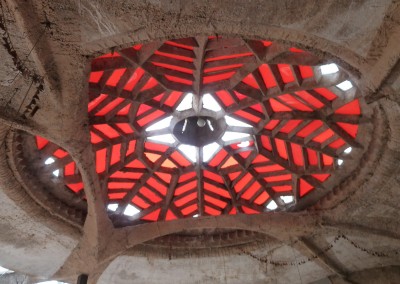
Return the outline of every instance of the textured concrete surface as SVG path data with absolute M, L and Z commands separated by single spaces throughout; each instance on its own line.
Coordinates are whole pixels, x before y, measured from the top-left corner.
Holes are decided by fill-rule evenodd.
M 132 283 L 201 283 L 313 283 L 396 283 L 399 277 L 399 254 L 388 253 L 400 249 L 399 186 L 400 136 L 399 76 L 400 38 L 400 5 L 398 1 L 333 1 L 149 1 L 88 1 L 5 0 L 1 2 L 1 17 L 15 53 L 10 52 L 3 43 L 0 52 L 3 63 L 0 67 L 0 134 L 0 264 L 22 273 L 47 278 L 57 278 L 75 282 L 78 274 L 88 273 L 92 283 Z M 307 49 L 324 59 L 338 63 L 351 73 L 374 113 L 374 138 L 360 166 L 333 192 L 310 213 L 275 214 L 271 217 L 255 216 L 232 218 L 200 218 L 194 221 L 181 221 L 114 230 L 106 215 L 102 195 L 96 192 L 99 182 L 92 164 L 93 158 L 87 127 L 87 93 L 86 78 L 89 71 L 90 59 L 113 48 L 160 39 L 213 34 L 277 40 Z M 6 145 L 2 142 L 10 126 L 44 136 L 68 150 L 76 161 L 82 174 L 89 205 L 88 218 L 80 232 L 42 208 L 24 191 L 7 162 Z M 302 265 L 286 266 L 268 265 L 238 251 L 193 252 L 190 258 L 163 256 L 137 249 L 137 245 L 161 236 L 179 232 L 190 227 L 197 228 L 238 228 L 267 234 L 281 243 L 281 247 L 247 248 L 250 255 L 288 262 L 313 258 L 313 248 L 298 242 L 304 237 L 321 251 L 342 233 L 361 247 L 357 247 L 340 238 L 329 251 Z M 43 76 L 44 91 L 39 93 L 39 112 L 23 121 L 16 112 L 22 113 L 33 96 L 38 82 L 29 87 L 35 75 Z M 9 83 L 16 71 L 16 57 L 28 70 Z

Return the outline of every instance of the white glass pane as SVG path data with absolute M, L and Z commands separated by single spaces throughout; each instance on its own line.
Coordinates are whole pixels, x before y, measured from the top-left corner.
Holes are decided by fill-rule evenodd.
M 174 117 L 170 116 L 168 117 L 163 119 L 153 124 L 146 128 L 146 131 L 151 131 L 163 129 L 169 127 L 172 119 Z
M 245 127 L 249 127 L 251 128 L 252 126 L 248 124 L 236 119 L 229 116 L 225 116 L 225 120 L 227 124 L 227 125 L 232 126 Z
M 351 153 L 352 149 L 352 147 L 349 147 L 345 149 L 344 152 L 345 153 L 347 154 Z
M 116 211 L 118 207 L 118 204 L 109 204 L 107 207 L 108 210 L 112 211 Z
M 46 159 L 44 163 L 47 165 L 51 164 L 55 162 L 55 159 L 51 157 L 50 157 Z
M 336 73 L 337 71 L 338 73 L 339 69 L 337 65 L 333 63 L 329 64 L 327 64 L 320 67 L 321 72 L 323 75 Z
M 59 176 L 60 170 L 56 169 L 58 170 L 53 171 L 52 174 L 57 177 Z
M 281 196 L 282 201 L 286 204 L 292 203 L 294 199 L 293 200 L 293 196 Z
M 203 104 L 203 108 L 211 110 L 216 112 L 221 110 L 221 108 L 217 101 L 215 99 L 211 94 L 204 94 L 202 100 Z
M 189 145 L 185 144 L 182 144 L 178 146 L 178 148 L 182 154 L 187 157 L 190 161 L 195 162 L 196 162 L 197 152 L 197 148 L 194 146 Z
M 140 210 L 139 210 L 135 207 L 129 204 L 126 208 L 124 212 L 124 215 L 128 216 L 132 216 L 140 212 Z
M 238 144 L 236 145 L 241 148 L 248 147 L 250 145 L 250 141 L 244 141 Z
M 159 135 L 148 137 L 148 140 L 150 140 L 158 142 L 171 144 L 175 143 L 175 140 L 172 134 L 166 134 L 162 135 Z
M 192 108 L 193 98 L 193 94 L 191 93 L 187 93 L 184 98 L 181 102 L 177 107 L 176 110 L 178 111 L 182 111 L 187 110 Z
M 204 146 L 203 149 L 203 162 L 206 162 L 210 160 L 218 151 L 220 147 L 216 142 L 209 144 Z
M 277 209 L 277 203 L 276 205 L 275 201 L 271 200 L 273 201 L 269 202 L 269 203 L 266 207 L 268 208 L 266 209 L 273 210 Z
M 346 91 L 352 88 L 353 86 L 351 82 L 347 80 L 345 81 L 344 81 L 341 83 L 337 85 L 336 86 L 340 89 L 344 91 Z
M 250 135 L 246 133 L 234 132 L 227 131 L 222 137 L 222 140 L 225 142 L 239 139 L 249 137 Z

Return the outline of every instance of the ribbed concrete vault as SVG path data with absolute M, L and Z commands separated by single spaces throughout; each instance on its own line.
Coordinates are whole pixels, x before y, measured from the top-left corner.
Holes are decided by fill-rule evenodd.
M 375 283 L 378 279 L 384 283 L 393 283 L 398 275 L 400 253 L 399 192 L 398 172 L 400 133 L 399 79 L 400 5 L 395 1 L 287 1 L 272 3 L 268 1 L 133 1 L 24 1 L 1 1 L 0 28 L 4 34 L 0 47 L 3 63 L 0 69 L 0 227 L 0 265 L 30 276 L 32 280 L 56 279 L 74 283 L 80 274 L 89 274 L 89 283 L 239 283 L 313 283 Z M 206 195 L 226 202 L 228 207 L 220 209 L 209 199 L 197 202 L 199 218 L 190 218 L 173 206 L 168 207 L 149 203 L 148 214 L 161 207 L 162 214 L 153 220 L 133 219 L 119 219 L 107 210 L 112 190 L 95 164 L 100 146 L 93 145 L 93 128 L 98 118 L 88 112 L 88 105 L 101 93 L 95 93 L 97 80 L 91 78 L 91 72 L 100 71 L 102 64 L 92 64 L 93 60 L 104 54 L 120 52 L 139 45 L 148 46 L 140 55 L 124 53 L 124 57 L 143 69 L 155 78 L 162 90 L 188 92 L 200 95 L 206 75 L 190 71 L 184 76 L 178 75 L 177 67 L 160 72 L 166 65 L 155 67 L 146 59 L 164 52 L 161 44 L 179 39 L 192 38 L 198 43 L 210 37 L 243 42 L 254 51 L 254 42 L 264 41 L 273 42 L 274 56 L 265 59 L 265 64 L 283 64 L 318 66 L 329 63 L 336 63 L 344 77 L 353 83 L 357 92 L 352 98 L 359 98 L 363 117 L 357 121 L 361 129 L 354 141 L 344 134 L 338 135 L 357 151 L 353 159 L 344 162 L 345 168 L 332 168 L 332 179 L 326 191 L 289 211 L 272 188 L 267 193 L 284 210 L 247 215 L 243 206 L 260 212 L 269 201 L 257 205 L 246 203 L 236 204 L 215 195 Z M 74 174 L 64 184 L 51 176 L 35 167 L 34 161 L 28 161 L 26 153 L 38 152 L 35 137 L 42 137 L 52 145 L 53 154 L 61 147 L 68 155 L 61 167 L 74 163 Z M 236 91 L 251 92 L 253 99 L 269 93 L 262 89 L 254 92 L 241 66 L 233 65 L 241 70 L 220 87 L 226 91 L 228 85 Z M 313 55 L 300 64 L 296 56 L 282 55 L 283 49 L 294 48 Z M 294 71 L 297 87 L 307 80 L 296 66 Z M 124 208 L 131 202 L 142 209 L 129 195 L 118 204 Z M 324 128 L 302 145 L 316 149 L 311 140 L 328 129 Z M 279 130 L 272 127 L 266 136 L 274 139 Z M 222 167 L 230 159 L 226 157 L 221 167 L 210 171 L 223 175 Z M 223 215 L 207 213 L 205 206 L 221 211 Z M 286 169 L 294 171 L 295 160 L 289 159 Z M 68 194 L 63 192 L 67 185 L 80 183 L 82 187 L 70 187 Z M 344 151 L 329 152 L 336 161 Z M 258 65 L 254 65 L 246 71 L 254 75 Z M 169 209 L 178 220 L 168 220 Z M 249 113 L 258 114 L 256 109 L 242 108 Z M 224 112 L 230 111 L 221 100 L 220 104 Z M 332 124 L 344 118 L 340 112 Z M 331 106 L 336 111 L 346 103 Z M 231 208 L 237 208 L 238 214 L 229 214 Z M 266 145 L 256 139 L 253 145 Z M 182 85 L 192 85 L 191 89 L 182 89 Z M 274 112 L 259 113 L 273 117 Z M 197 194 L 205 189 L 198 185 Z M 121 209 L 115 213 L 123 218 Z M 354 124 L 355 117 L 346 119 Z M 139 186 L 136 191 L 144 197 Z M 155 93 L 147 97 L 154 100 Z

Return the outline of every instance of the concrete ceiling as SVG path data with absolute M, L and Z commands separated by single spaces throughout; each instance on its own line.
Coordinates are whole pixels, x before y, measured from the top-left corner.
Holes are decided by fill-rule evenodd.
M 59 279 L 73 283 L 82 272 L 88 274 L 90 283 L 353 283 L 397 283 L 400 267 L 400 182 L 399 178 L 400 144 L 400 101 L 399 97 L 400 67 L 400 5 L 398 1 L 238 1 L 121 1 L 6 0 L 1 2 L 0 29 L 4 34 L 0 47 L 2 62 L 0 71 L 0 265 L 30 276 L 34 279 Z M 373 112 L 373 138 L 359 166 L 336 188 L 310 210 L 302 212 L 210 217 L 148 224 L 114 229 L 107 216 L 98 178 L 92 163 L 94 156 L 89 140 L 87 114 L 87 78 L 91 59 L 112 49 L 159 39 L 179 38 L 198 35 L 221 35 L 273 40 L 309 49 L 319 56 L 337 63 L 350 72 Z M 76 227 L 55 216 L 55 212 L 37 204 L 24 188 L 18 173 L 10 162 L 10 137 L 15 129 L 45 137 L 66 149 L 76 161 L 82 175 L 89 207 L 84 227 Z M 265 236 L 250 246 L 227 247 L 180 250 L 149 245 L 149 241 L 189 229 L 232 229 L 256 232 Z

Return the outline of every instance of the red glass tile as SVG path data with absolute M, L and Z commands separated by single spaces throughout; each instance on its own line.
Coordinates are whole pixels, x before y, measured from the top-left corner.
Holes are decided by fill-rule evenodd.
M 358 125 L 354 124 L 339 122 L 336 124 L 341 127 L 344 130 L 351 136 L 354 138 L 357 136 L 358 129 Z
M 261 187 L 259 183 L 258 182 L 254 182 L 244 193 L 245 194 L 242 194 L 241 198 L 248 200 L 250 200 Z
M 242 206 L 242 209 L 244 213 L 249 214 L 258 214 L 261 213 L 257 211 L 248 207 L 244 206 Z
M 186 216 L 187 215 L 193 215 L 197 210 L 197 204 L 193 204 L 191 205 L 186 207 L 181 210 L 182 214 Z
M 106 167 L 106 158 L 107 150 L 105 149 L 101 149 L 96 152 L 96 171 L 97 173 L 101 173 L 105 171 Z
M 68 184 L 67 183 L 67 187 L 73 191 L 73 192 L 77 193 L 83 189 L 83 184 L 81 181 L 80 183 Z
M 166 221 L 174 220 L 178 218 L 177 217 L 171 210 L 168 210 L 166 214 L 166 218 L 165 216 Z
M 175 151 L 171 154 L 171 158 L 175 161 L 182 167 L 187 167 L 191 165 L 192 163 L 185 158 L 182 154 L 177 151 Z
M 304 164 L 302 148 L 301 146 L 297 144 L 291 143 L 292 153 L 293 160 L 295 165 L 299 166 L 303 166 Z
M 327 99 L 331 101 L 337 98 L 337 96 L 332 92 L 325 88 L 316 88 L 315 91 Z
M 289 83 L 294 81 L 295 80 L 294 75 L 291 69 L 291 66 L 287 64 L 278 64 L 278 68 L 281 75 L 282 79 L 284 83 Z
M 69 155 L 68 154 L 66 151 L 65 151 L 61 149 L 57 149 L 53 154 L 53 156 L 54 156 L 59 159 L 61 159 Z
M 91 72 L 89 78 L 89 82 L 92 83 L 98 83 L 100 81 L 102 74 L 103 76 L 104 71 L 98 71 L 94 72 Z
M 158 202 L 162 201 L 162 200 L 159 195 L 158 195 L 154 192 L 146 187 L 142 187 L 139 191 L 140 193 L 152 202 L 154 203 L 158 203 Z
M 66 165 L 65 164 L 64 171 L 64 176 L 68 176 L 76 174 L 75 173 L 75 162 L 71 162 Z
M 300 197 L 302 197 L 308 193 L 315 188 L 303 179 L 300 179 L 299 182 L 299 193 Z
M 213 216 L 217 216 L 221 214 L 221 211 L 215 209 L 208 206 L 205 206 L 205 210 L 204 211 L 208 214 Z
M 164 103 L 166 105 L 171 107 L 175 106 L 175 105 L 182 95 L 183 94 L 182 92 L 172 91 L 167 97 Z
M 160 213 L 161 209 L 158 209 L 149 214 L 141 218 L 142 220 L 153 221 L 157 221 L 158 218 Z
M 270 104 L 273 111 L 276 112 L 288 112 L 292 111 L 292 109 L 284 105 L 276 100 L 272 98 L 269 101 Z
M 136 195 L 132 200 L 132 204 L 133 203 L 135 207 L 139 207 L 141 209 L 145 209 L 149 207 L 151 205 L 149 204 L 141 198 L 140 197 Z
M 315 150 L 309 149 L 307 147 L 307 151 L 308 159 L 309 164 L 314 166 L 318 164 L 318 160 L 317 153 Z
M 280 186 L 273 186 L 272 189 L 276 192 L 285 192 L 292 191 L 292 186 L 290 185 L 284 185 Z
M 120 161 L 121 151 L 121 144 L 117 144 L 112 146 L 111 159 L 110 164 L 112 165 Z
M 113 128 L 110 125 L 106 124 L 99 124 L 97 125 L 93 125 L 94 128 L 101 132 L 106 136 L 111 139 L 119 137 L 119 133 Z
M 210 179 L 214 181 L 216 181 L 223 184 L 224 182 L 221 176 L 218 174 L 208 171 L 203 171 L 203 176 Z
M 215 167 L 217 166 L 223 161 L 227 154 L 226 151 L 222 149 L 222 150 L 219 151 L 209 163 L 210 166 Z
M 197 192 L 193 192 L 195 193 L 192 193 L 183 197 L 178 199 L 174 202 L 176 206 L 180 207 L 189 202 L 197 198 Z
M 163 195 L 166 195 L 167 191 L 167 187 L 165 186 L 155 179 L 151 177 L 147 182 L 147 184 L 151 186 L 157 190 L 157 191 Z
M 297 131 L 297 136 L 304 138 L 308 136 L 318 129 L 323 126 L 323 122 L 319 120 L 315 120 L 313 121 L 303 128 L 298 132 Z
M 336 114 L 351 115 L 360 115 L 361 113 L 361 111 L 359 101 L 358 99 L 357 99 L 339 108 L 335 111 Z
M 253 178 L 253 176 L 249 173 L 247 173 L 244 177 L 239 180 L 234 186 L 234 188 L 236 192 L 240 192 Z
M 313 177 L 320 181 L 320 182 L 324 182 L 326 180 L 330 177 L 330 174 L 313 174 L 312 177 Z
M 228 92 L 224 90 L 220 90 L 222 91 L 218 91 L 215 93 L 223 104 L 227 107 L 235 103 L 235 102 L 232 97 Z
M 275 139 L 275 142 L 278 153 L 282 158 L 287 160 L 288 158 L 288 156 L 286 148 L 285 141 L 284 141 L 280 139 Z
M 140 91 L 145 91 L 150 89 L 154 87 L 158 84 L 157 80 L 152 77 L 151 77 L 142 88 Z
M 273 176 L 264 178 L 265 181 L 269 182 L 273 183 L 271 182 L 284 181 L 291 180 L 291 174 L 282 174 L 284 175 Z
M 175 70 L 184 73 L 189 74 L 193 74 L 193 70 L 191 69 L 186 68 L 176 65 L 169 64 L 158 62 L 153 61 L 152 63 L 153 65 L 165 68 L 172 70 Z
M 125 192 L 123 193 L 108 193 L 108 198 L 111 200 L 119 200 L 124 198 L 127 193 Z
M 298 96 L 308 103 L 309 104 L 318 109 L 319 109 L 325 106 L 322 102 L 317 99 L 306 91 L 299 91 L 295 92 L 297 96 Z
M 313 68 L 310 66 L 299 66 L 301 76 L 303 79 L 310 78 L 314 76 Z
M 126 83 L 123 90 L 132 91 L 139 81 L 143 76 L 145 72 L 144 71 L 142 68 L 137 68 L 133 73 Z
M 256 89 L 259 89 L 259 86 L 252 73 L 248 74 L 242 81 L 244 83 Z
M 302 111 L 309 112 L 313 111 L 313 110 L 304 104 L 302 103 L 294 97 L 288 94 L 283 95 L 279 96 L 279 99 L 285 103 L 289 106 L 295 109 Z
M 210 191 L 227 198 L 231 198 L 231 197 L 227 190 L 220 188 L 225 186 L 218 187 L 212 184 L 205 182 L 204 183 L 204 187 L 205 189 Z
M 221 208 L 221 209 L 225 208 L 227 203 L 223 201 L 212 197 L 208 195 L 204 195 L 204 200 L 217 206 Z
M 193 180 L 195 181 L 192 181 L 183 185 L 178 185 L 178 186 L 175 190 L 175 194 L 173 195 L 177 196 L 182 194 L 186 192 L 195 188 L 197 188 L 197 180 Z
M 107 114 L 124 101 L 125 100 L 121 98 L 117 98 L 115 99 L 109 103 L 96 113 L 96 116 L 103 116 Z
M 254 200 L 254 203 L 258 205 L 262 205 L 266 203 L 266 202 L 269 198 L 268 192 L 264 191 Z
M 156 110 L 154 111 L 143 118 L 137 121 L 139 125 L 143 127 L 148 124 L 156 120 L 161 117 L 164 113 L 165 112 L 158 110 Z
M 169 75 L 164 75 L 166 79 L 167 79 L 172 82 L 180 83 L 185 85 L 189 85 L 189 86 L 193 84 L 193 81 L 188 80 L 180 77 Z

